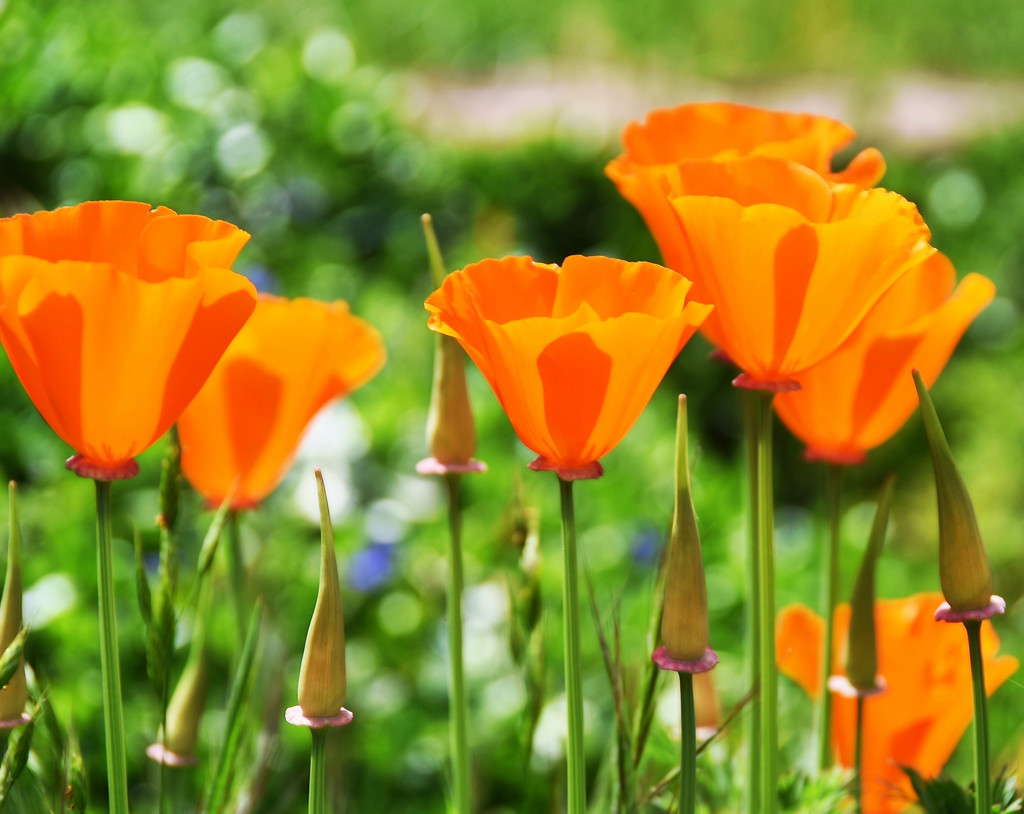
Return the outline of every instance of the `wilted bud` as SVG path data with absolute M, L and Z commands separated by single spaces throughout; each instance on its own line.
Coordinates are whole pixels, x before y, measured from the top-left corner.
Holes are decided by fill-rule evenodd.
M 434 373 L 426 437 L 427 445 L 432 457 L 420 463 L 418 470 L 424 474 L 444 474 L 448 472 L 483 471 L 484 465 L 472 459 L 476 449 L 475 427 L 468 394 L 465 371 L 465 355 L 457 340 L 437 333 L 435 340 L 435 354 Z M 422 219 L 435 286 L 440 286 L 446 274 L 430 216 L 425 214 Z
M 870 693 L 878 690 L 877 673 L 877 654 L 875 616 L 875 576 L 877 561 L 884 543 L 889 515 L 894 482 L 894 477 L 890 476 L 886 481 L 877 508 L 867 547 L 864 554 L 851 599 L 851 610 L 846 663 L 846 677 L 852 687 L 861 693 Z
M 914 378 L 935 471 L 939 522 L 939 557 L 940 581 L 943 593 L 953 613 L 977 611 L 987 608 L 992 601 L 993 585 L 991 571 L 970 496 L 952 456 L 931 399 L 919 373 L 914 371 Z
M 328 718 L 338 715 L 345 701 L 346 691 L 345 638 L 342 601 L 336 559 L 334 537 L 325 490 L 321 473 L 317 469 L 316 476 L 320 508 L 322 560 L 318 595 L 303 654 L 298 687 L 298 699 L 302 714 L 308 718 Z
M 6 575 L 0 607 L 0 655 L 15 641 L 22 629 L 22 600 L 21 543 L 16 496 L 16 484 L 12 481 L 9 485 L 9 542 Z M 20 725 L 26 721 L 25 710 L 28 694 L 23 655 L 19 655 L 17 665 L 10 679 L 0 693 L 0 727 L 7 728 Z
M 667 654 L 672 660 L 689 662 L 704 658 L 709 643 L 709 629 L 705 578 L 697 523 L 692 500 L 688 467 L 686 397 L 680 394 L 678 406 L 675 470 L 675 504 L 666 565 L 665 597 L 661 628 L 661 637 Z

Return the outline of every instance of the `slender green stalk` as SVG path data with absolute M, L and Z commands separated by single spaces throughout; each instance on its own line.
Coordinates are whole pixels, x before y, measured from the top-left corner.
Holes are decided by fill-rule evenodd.
M 856 727 L 854 764 L 853 793 L 856 814 L 861 814 L 862 810 L 862 765 L 863 743 L 863 729 L 864 695 L 858 695 L 856 705 Z
M 832 766 L 831 729 L 831 696 L 827 689 L 827 683 L 831 673 L 834 644 L 834 614 L 841 588 L 840 549 L 842 473 L 841 465 L 829 464 L 826 471 L 826 509 L 828 520 L 828 543 L 824 565 L 821 571 L 821 577 L 823 614 L 826 622 L 825 642 L 821 667 L 821 684 L 822 690 L 818 705 L 818 766 L 823 772 Z
M 773 413 L 771 405 L 773 394 L 767 391 L 759 391 L 760 411 L 757 438 L 757 480 L 758 484 L 756 510 L 758 537 L 759 600 L 757 625 L 759 632 L 759 706 L 756 712 L 760 723 L 760 772 L 757 779 L 757 811 L 761 814 L 773 814 L 777 809 L 777 742 L 777 674 L 775 666 L 774 629 L 775 625 L 773 480 L 772 475 L 772 447 Z
M 577 560 L 572 482 L 559 479 L 561 501 L 564 563 L 563 596 L 565 674 L 568 720 L 568 814 L 585 814 L 587 808 L 583 721 L 582 680 L 580 646 L 580 631 L 578 607 L 578 585 Z
M 967 633 L 969 648 L 972 677 L 974 710 L 975 760 L 975 811 L 979 814 L 991 814 L 989 770 L 989 745 L 987 707 L 980 637 L 981 621 L 965 621 L 964 625 Z
M 755 778 L 760 776 L 760 722 L 759 705 L 760 667 L 760 632 L 757 620 L 760 601 L 758 516 L 757 511 L 759 490 L 758 471 L 758 440 L 760 405 L 758 394 L 752 390 L 744 389 L 741 393 L 748 468 L 747 484 L 748 488 L 747 570 L 749 599 L 746 605 L 746 622 L 748 634 L 750 638 L 749 679 L 753 700 L 751 704 L 750 731 L 748 739 L 748 782 L 746 792 L 747 809 L 750 814 L 759 814 L 759 803 L 755 790 Z
M 694 814 L 696 810 L 696 759 L 697 755 L 696 740 L 696 720 L 693 689 L 693 674 L 686 672 L 678 672 L 680 687 L 682 737 L 681 748 L 680 779 L 680 801 L 679 814 Z
M 326 814 L 326 728 L 317 729 L 315 728 L 310 730 L 312 734 L 312 742 L 310 772 L 309 803 L 309 814 Z
M 128 814 L 127 767 L 118 646 L 112 555 L 112 538 L 110 498 L 110 482 L 96 480 L 98 585 L 101 651 L 101 669 L 104 692 L 104 715 L 110 814 Z
M 449 562 L 449 579 L 447 603 L 449 651 L 449 721 L 452 770 L 453 811 L 457 814 L 470 814 L 471 802 L 466 693 L 464 680 L 462 599 L 463 589 L 463 564 L 461 546 L 461 507 L 459 499 L 460 474 L 448 473 L 444 478 L 447 485 L 451 547 Z
M 241 550 L 238 516 L 238 510 L 232 509 L 227 514 L 227 562 L 235 610 L 238 633 L 238 639 L 240 643 L 246 632 L 249 618 L 248 605 L 246 596 L 247 590 Z

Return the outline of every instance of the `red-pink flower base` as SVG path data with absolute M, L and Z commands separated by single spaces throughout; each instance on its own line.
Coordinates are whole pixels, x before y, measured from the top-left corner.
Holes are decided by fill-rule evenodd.
M 992 594 L 989 605 L 984 608 L 964 611 L 953 611 L 948 602 L 943 602 L 935 612 L 934 617 L 937 621 L 953 623 L 961 623 L 967 621 L 981 621 L 990 618 L 995 615 L 1005 614 L 1006 601 L 1001 597 Z
M 20 717 L 4 721 L 0 721 L 0 730 L 10 730 L 26 724 L 31 721 L 31 716 L 27 713 L 22 713 Z
M 585 479 L 595 479 L 601 477 L 604 472 L 603 467 L 597 460 L 577 467 L 563 467 L 559 466 L 543 456 L 539 456 L 527 466 L 534 471 L 554 471 L 562 481 L 573 481 Z
M 473 459 L 465 463 L 443 463 L 434 457 L 428 457 L 416 463 L 416 471 L 422 475 L 436 475 L 461 474 L 487 471 L 486 463 Z
M 745 372 L 735 378 L 732 383 L 735 387 L 754 390 L 764 390 L 773 393 L 793 392 L 802 388 L 798 381 L 789 379 L 773 381 L 767 381 L 758 379 Z
M 668 653 L 666 647 L 662 647 L 653 652 L 652 659 L 657 666 L 663 670 L 695 674 L 707 672 L 718 664 L 719 658 L 714 650 L 710 646 L 706 648 L 703 657 L 692 660 L 681 660 L 673 659 Z
M 324 717 L 306 716 L 301 707 L 297 705 L 287 708 L 285 715 L 286 721 L 292 725 L 318 729 L 328 726 L 335 727 L 347 726 L 352 721 L 354 716 L 352 712 L 342 707 L 337 715 Z
M 113 465 L 96 462 L 76 453 L 67 459 L 65 466 L 69 470 L 82 477 L 100 481 L 111 481 L 131 478 L 139 474 L 139 466 L 133 458 Z
M 197 764 L 197 757 L 190 755 L 181 755 L 167 748 L 163 744 L 155 743 L 147 747 L 146 752 L 147 756 L 156 762 L 174 768 L 181 768 L 193 766 Z
M 876 676 L 874 687 L 864 689 L 856 687 L 850 682 L 846 676 L 838 675 L 832 675 L 828 681 L 828 687 L 830 691 L 847 698 L 865 698 L 880 694 L 886 691 L 887 684 L 882 676 Z

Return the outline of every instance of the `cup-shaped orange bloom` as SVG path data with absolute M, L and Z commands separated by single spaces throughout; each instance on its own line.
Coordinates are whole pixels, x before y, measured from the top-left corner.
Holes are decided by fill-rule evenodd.
M 934 611 L 943 596 L 938 593 L 924 593 L 905 599 L 877 601 L 875 610 L 878 639 L 878 672 L 888 686 L 883 693 L 864 699 L 863 792 L 865 814 L 882 814 L 905 811 L 913 797 L 911 785 L 899 766 L 909 766 L 928 778 L 939 773 L 973 718 L 972 686 L 967 640 L 961 626 L 935 622 Z M 824 644 L 824 621 L 803 605 L 784 607 L 777 620 L 777 658 L 780 671 L 795 680 L 813 699 L 821 695 L 820 661 Z M 856 700 L 832 693 L 833 744 L 841 766 L 854 765 Z M 989 696 L 1019 668 L 1018 659 L 1009 655 L 998 656 L 999 638 L 987 620 L 981 630 L 986 689 Z M 847 638 L 851 610 L 846 603 L 836 608 L 833 674 L 842 676 L 842 649 Z
M 345 395 L 368 381 L 383 365 L 386 353 L 379 333 L 366 322 L 351 315 L 345 301 L 326 303 L 304 298 L 290 300 L 261 293 L 254 314 L 232 342 L 202 389 L 177 422 L 182 452 L 182 471 L 194 488 L 210 502 L 219 505 L 230 492 L 233 508 L 253 506 L 271 492 L 286 474 L 304 430 L 318 411 L 331 400 Z
M 749 155 L 763 155 L 795 161 L 836 182 L 872 186 L 880 180 L 885 170 L 884 160 L 876 149 L 869 148 L 859 153 L 844 171 L 832 172 L 833 155 L 853 141 L 856 132 L 848 125 L 827 117 L 813 114 L 781 112 L 725 102 L 688 104 L 650 111 L 643 122 L 630 122 L 624 129 L 622 137 L 625 152 L 610 163 L 607 171 L 618 184 L 640 169 L 675 164 L 682 161 L 726 160 Z
M 249 235 L 229 224 L 134 202 L 97 202 L 0 220 L 0 339 L 23 386 L 50 427 L 77 452 L 68 465 L 80 474 L 100 479 L 126 478 L 138 471 L 133 457 L 147 448 L 170 427 L 199 390 L 222 353 L 255 308 L 256 291 L 250 282 L 229 269 Z
M 660 242 L 672 245 L 678 263 L 672 267 L 694 280 L 693 296 L 716 306 L 701 330 L 746 374 L 737 383 L 779 390 L 796 388 L 795 376 L 834 351 L 850 334 L 880 297 L 909 269 L 935 251 L 927 244 L 930 234 L 915 207 L 900 196 L 884 190 L 832 184 L 812 170 L 788 160 L 755 156 L 724 162 L 682 162 L 663 177 L 662 196 L 667 197 L 674 219 L 664 221 Z
M 563 479 L 598 476 L 601 471 L 598 460 L 616 446 L 641 413 L 676 355 L 711 309 L 707 305 L 687 301 L 691 282 L 669 270 L 650 263 L 630 263 L 606 257 L 567 257 L 562 267 L 538 263 L 527 257 L 489 259 L 452 273 L 426 301 L 431 329 L 457 338 L 491 385 L 522 442 L 540 456 L 532 468 L 554 469 Z
M 679 239 L 677 219 L 666 193 L 681 163 L 729 162 L 747 156 L 763 156 L 791 160 L 832 181 L 867 187 L 875 184 L 884 175 L 885 165 L 880 152 L 870 148 L 859 153 L 844 172 L 832 173 L 831 166 L 833 154 L 853 140 L 855 132 L 845 124 L 823 116 L 772 111 L 728 103 L 686 104 L 652 111 L 643 122 L 631 122 L 624 129 L 622 137 L 625 152 L 606 165 L 606 173 L 617 185 L 622 195 L 636 207 L 646 222 L 659 246 L 666 265 L 692 279 L 689 256 L 684 242 Z
M 901 277 L 878 302 L 838 350 L 796 377 L 802 389 L 778 395 L 773 401 L 777 413 L 794 434 L 806 444 L 806 457 L 844 464 L 863 462 L 867 452 L 890 438 L 919 406 L 911 374 L 913 368 L 920 371 L 928 388 L 935 382 L 967 327 L 995 295 L 994 283 L 979 274 L 968 274 L 957 287 L 955 271 L 948 258 L 937 252 Z

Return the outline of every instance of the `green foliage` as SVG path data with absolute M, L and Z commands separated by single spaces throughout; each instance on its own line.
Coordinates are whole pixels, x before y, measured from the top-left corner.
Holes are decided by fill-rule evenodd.
M 943 775 L 933 778 L 924 778 L 911 767 L 901 767 L 910 779 L 921 808 L 927 814 L 974 814 L 975 810 L 974 791 L 973 787 L 964 788 L 954 780 Z M 993 802 L 992 814 L 1010 814 L 1024 810 L 1024 800 L 1018 788 L 1016 776 L 1011 774 L 1004 768 L 993 782 L 991 798 Z

